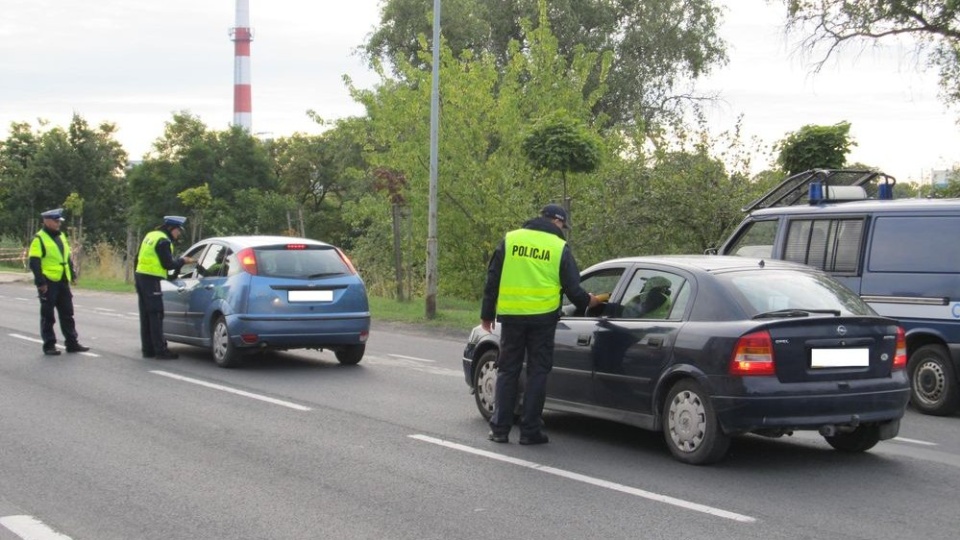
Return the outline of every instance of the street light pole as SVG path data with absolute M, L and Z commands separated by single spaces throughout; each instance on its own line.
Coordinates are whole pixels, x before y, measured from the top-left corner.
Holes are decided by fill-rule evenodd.
M 439 97 L 440 28 L 440 16 L 441 0 L 433 0 L 432 82 L 431 101 L 429 200 L 426 274 L 426 296 L 425 315 L 427 319 L 435 319 L 437 310 L 438 259 L 437 244 L 437 193 L 438 159 Z

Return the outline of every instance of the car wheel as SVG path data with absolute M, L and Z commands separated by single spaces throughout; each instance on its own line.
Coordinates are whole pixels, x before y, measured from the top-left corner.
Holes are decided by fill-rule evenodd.
M 845 433 L 839 433 L 833 436 L 825 436 L 825 440 L 835 449 L 842 452 L 855 453 L 865 452 L 875 446 L 880 441 L 880 430 L 878 425 L 861 425 L 852 431 Z
M 960 389 L 957 384 L 952 364 L 946 349 L 940 345 L 926 345 L 917 349 L 910 358 L 911 401 L 916 409 L 926 414 L 941 416 L 950 415 L 955 412 L 960 404 Z
M 229 331 L 224 316 L 218 316 L 214 323 L 211 334 L 211 350 L 214 361 L 219 366 L 225 368 L 235 367 L 239 362 L 240 355 L 229 339 Z
M 672 454 L 681 462 L 697 465 L 712 463 L 722 459 L 730 446 L 730 438 L 722 431 L 709 398 L 698 383 L 687 378 L 678 382 L 670 389 L 664 409 L 663 430 L 666 442 Z
M 477 363 L 474 373 L 474 377 L 473 381 L 475 390 L 474 394 L 477 407 L 484 419 L 489 420 L 492 416 L 494 408 L 495 390 L 497 374 L 497 368 L 496 364 L 498 356 L 498 350 L 492 349 L 483 353 Z
M 338 362 L 344 365 L 354 365 L 360 362 L 364 355 L 365 351 L 365 344 L 361 344 L 359 345 L 351 345 L 340 348 L 334 351 Z

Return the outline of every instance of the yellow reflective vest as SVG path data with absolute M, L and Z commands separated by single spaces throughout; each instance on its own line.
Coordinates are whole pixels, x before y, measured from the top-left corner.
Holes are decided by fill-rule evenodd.
M 146 234 L 142 242 L 138 253 L 136 271 L 138 273 L 158 277 L 164 279 L 168 278 L 168 270 L 163 267 L 159 256 L 156 249 L 157 244 L 162 240 L 170 240 L 165 232 L 157 230 Z M 171 258 L 173 253 L 172 241 L 169 245 Z
M 561 302 L 560 264 L 563 250 L 566 242 L 554 234 L 528 229 L 519 229 L 506 234 L 504 246 L 504 260 L 500 281 L 497 308 L 497 315 L 537 315 L 554 312 L 560 308 Z
M 39 258 L 41 262 L 41 271 L 47 280 L 54 282 L 60 282 L 66 276 L 66 281 L 72 281 L 73 277 L 69 265 L 70 249 L 66 235 L 61 232 L 60 237 L 63 249 L 62 253 L 53 237 L 44 229 L 37 232 L 29 250 L 29 257 Z

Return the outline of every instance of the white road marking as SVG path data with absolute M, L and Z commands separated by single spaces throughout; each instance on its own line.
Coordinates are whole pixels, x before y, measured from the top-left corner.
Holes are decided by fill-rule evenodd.
M 388 354 L 388 356 L 396 358 L 401 359 L 419 362 L 435 363 L 435 360 L 421 358 L 402 355 L 394 354 Z
M 756 518 L 659 494 L 604 480 L 515 458 L 492 452 L 428 436 L 416 434 L 408 437 L 421 441 L 500 461 L 600 487 L 679 507 L 686 509 L 740 522 L 749 523 L 756 523 Z
M 50 528 L 46 525 L 32 516 L 20 515 L 10 516 L 0 517 L 0 524 L 24 540 L 72 540 L 67 536 L 59 533 Z
M 20 339 L 40 344 L 42 345 L 43 341 L 40 339 L 30 337 L 19 334 L 11 333 L 9 336 Z M 101 356 L 95 353 L 87 352 L 83 352 L 79 353 L 69 353 L 72 354 L 79 354 L 84 356 L 95 357 L 99 358 Z M 65 346 L 57 345 L 58 349 L 65 350 Z
M 431 362 L 423 359 L 415 359 L 398 355 L 388 354 L 389 358 L 372 355 L 365 356 L 363 360 L 364 364 L 369 365 L 380 365 L 392 367 L 407 368 L 416 371 L 436 375 L 455 377 L 463 377 L 463 371 L 429 365 L 425 365 L 424 362 Z
M 151 373 L 186 382 L 209 388 L 226 392 L 241 396 L 246 397 L 289 408 L 301 411 L 310 411 L 311 408 L 294 403 L 277 399 L 232 388 L 225 386 L 183 376 L 172 373 L 154 369 Z
M 937 443 L 930 442 L 919 440 L 901 437 L 895 437 L 894 440 L 896 441 L 909 443 L 928 446 L 937 446 Z

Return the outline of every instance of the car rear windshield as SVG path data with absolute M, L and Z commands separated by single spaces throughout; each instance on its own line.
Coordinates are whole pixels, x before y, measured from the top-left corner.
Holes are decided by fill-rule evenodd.
M 331 247 L 307 245 L 291 248 L 287 246 L 268 247 L 255 249 L 258 270 L 258 274 L 262 276 L 313 279 L 347 274 L 351 271 L 335 249 Z
M 838 281 L 825 275 L 802 272 L 764 270 L 762 271 L 740 272 L 719 275 L 718 278 L 731 286 L 731 290 L 749 316 L 783 310 L 815 310 L 836 311 L 841 315 L 870 316 L 877 314 L 862 299 Z

